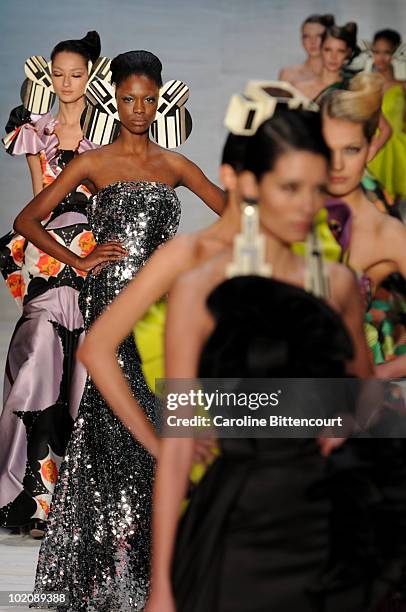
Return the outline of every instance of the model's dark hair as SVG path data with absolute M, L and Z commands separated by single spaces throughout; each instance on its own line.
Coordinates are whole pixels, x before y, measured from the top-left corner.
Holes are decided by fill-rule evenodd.
M 222 164 L 228 164 L 238 173 L 242 172 L 245 168 L 246 158 L 246 154 L 248 143 L 251 137 L 236 135 L 229 133 L 223 148 L 222 159 Z
M 302 31 L 306 24 L 318 24 L 328 28 L 332 27 L 335 23 L 335 17 L 331 14 L 327 14 L 323 15 L 319 14 L 312 14 L 303 21 L 302 26 Z
M 267 120 L 260 125 L 255 135 L 249 137 L 229 135 L 223 151 L 222 163 L 230 164 L 237 172 L 248 170 L 254 173 L 258 181 L 267 172 L 273 170 L 277 161 L 282 155 L 291 151 L 303 151 L 323 156 L 328 163 L 330 159 L 330 152 L 323 138 L 320 113 L 306 110 L 290 110 L 283 108 L 277 110 L 272 118 Z
M 162 64 L 158 57 L 149 51 L 139 50 L 125 52 L 115 57 L 111 62 L 112 82 L 117 86 L 128 77 L 131 75 L 142 75 L 146 76 L 155 82 L 160 88 L 162 85 Z
M 70 52 L 79 54 L 84 58 L 86 62 L 89 61 L 95 62 L 99 58 L 101 49 L 101 43 L 99 34 L 95 31 L 89 31 L 83 39 L 61 41 L 55 46 L 51 53 L 51 60 L 53 61 L 57 54 L 61 52 Z
M 343 26 L 334 25 L 331 27 L 327 28 L 322 37 L 322 44 L 329 38 L 333 38 L 344 41 L 349 49 L 353 52 L 357 49 L 357 35 L 358 27 L 355 22 L 349 22 Z
M 397 31 L 390 29 L 384 29 L 375 33 L 373 40 L 374 43 L 379 40 L 383 39 L 389 42 L 393 46 L 394 50 L 398 48 L 402 41 L 401 35 Z

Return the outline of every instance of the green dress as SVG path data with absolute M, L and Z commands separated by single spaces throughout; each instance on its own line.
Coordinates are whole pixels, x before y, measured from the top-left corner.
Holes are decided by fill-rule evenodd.
M 406 134 L 404 131 L 406 100 L 403 84 L 399 83 L 389 88 L 384 95 L 382 107 L 382 111 L 385 117 L 391 126 L 393 131 L 392 136 L 369 164 L 368 169 L 376 179 L 380 182 L 391 197 L 399 197 L 406 200 L 406 175 L 405 171 L 406 161 Z

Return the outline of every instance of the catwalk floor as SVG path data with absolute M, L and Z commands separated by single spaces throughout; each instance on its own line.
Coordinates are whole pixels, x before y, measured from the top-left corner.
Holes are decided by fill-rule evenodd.
M 0 529 L 0 589 L 1 597 L 4 598 L 4 593 L 11 591 L 28 591 L 32 590 L 34 582 L 34 574 L 33 569 L 35 566 L 39 548 L 39 543 L 29 538 L 29 536 L 10 536 L 7 530 Z M 18 607 L 18 608 L 5 605 L 0 605 L 0 611 L 20 611 L 28 612 L 29 608 Z

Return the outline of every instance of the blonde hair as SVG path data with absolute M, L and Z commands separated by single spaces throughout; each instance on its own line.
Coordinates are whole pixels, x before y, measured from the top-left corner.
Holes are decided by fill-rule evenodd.
M 322 98 L 320 104 L 322 112 L 331 118 L 344 119 L 356 123 L 362 123 L 365 137 L 370 141 L 375 133 L 378 125 L 383 96 L 383 92 L 384 80 L 382 76 L 376 73 L 370 73 L 362 72 L 351 79 L 347 90 L 329 90 Z

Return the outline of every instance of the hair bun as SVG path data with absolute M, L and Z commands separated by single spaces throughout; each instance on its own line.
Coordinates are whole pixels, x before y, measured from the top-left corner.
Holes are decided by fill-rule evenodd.
M 80 42 L 86 49 L 88 54 L 91 61 L 94 62 L 100 57 L 101 49 L 101 44 L 100 37 L 97 31 L 89 31 L 81 40 L 80 38 Z
M 156 82 L 160 88 L 162 85 L 162 64 L 158 57 L 149 51 L 141 50 L 135 50 L 120 54 L 113 59 L 111 63 L 112 82 L 117 86 L 131 74 L 144 74 Z
M 330 14 L 326 14 L 321 16 L 322 18 L 322 25 L 323 25 L 327 28 L 329 28 L 335 25 L 335 19 L 334 15 Z
M 373 73 L 361 72 L 351 79 L 349 87 L 351 92 L 356 92 L 359 94 L 358 99 L 362 96 L 364 99 L 368 108 L 364 115 L 367 117 L 369 112 L 372 115 L 381 109 L 384 85 L 384 78 L 378 73 Z
M 343 26 L 343 29 L 346 30 L 351 37 L 353 42 L 353 46 L 355 47 L 356 45 L 358 28 L 357 24 L 354 22 L 349 22 Z
M 369 141 L 373 136 L 377 127 L 381 110 L 383 95 L 384 80 L 381 74 L 361 72 L 351 79 L 348 90 L 330 90 L 321 98 L 321 108 L 330 118 L 344 119 L 355 123 L 359 123 L 363 124 L 364 132 Z

